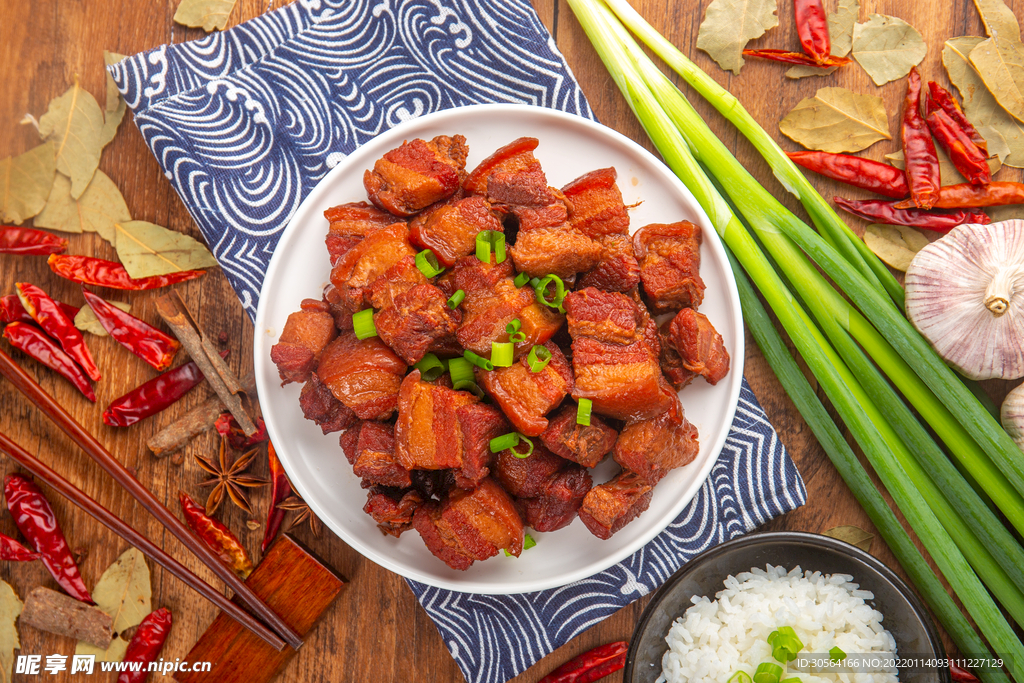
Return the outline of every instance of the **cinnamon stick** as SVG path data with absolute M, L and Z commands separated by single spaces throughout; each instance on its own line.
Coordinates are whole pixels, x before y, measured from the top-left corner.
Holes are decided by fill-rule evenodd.
M 217 418 L 227 409 L 223 400 L 218 396 L 213 396 L 152 436 L 146 444 L 156 457 L 163 458 L 184 448 L 192 438 L 212 428 Z M 255 381 L 254 374 L 250 373 L 240 380 L 242 390 L 250 394 L 255 394 Z
M 30 625 L 41 630 L 87 642 L 104 650 L 109 647 L 113 639 L 112 618 L 97 608 L 74 599 L 64 594 L 42 587 L 37 587 L 31 591 L 25 601 L 20 617 L 20 623 Z

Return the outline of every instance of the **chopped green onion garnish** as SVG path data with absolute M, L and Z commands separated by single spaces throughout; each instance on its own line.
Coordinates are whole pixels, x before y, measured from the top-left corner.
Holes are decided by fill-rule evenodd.
M 463 357 L 472 364 L 485 370 L 490 371 L 494 369 L 494 365 L 490 360 L 486 359 L 471 351 L 466 350 Z
M 578 406 L 576 420 L 577 425 L 590 426 L 591 422 L 592 403 L 591 399 L 581 398 L 578 401 Z
M 529 281 L 530 286 L 535 289 L 539 284 L 540 282 L 540 278 L 535 277 L 531 277 Z
M 771 662 L 765 662 L 758 665 L 753 678 L 753 683 L 779 683 L 783 670 L 781 666 Z
M 472 364 L 464 358 L 460 357 L 455 357 L 448 360 L 448 367 L 453 385 L 466 381 L 471 382 L 475 382 L 475 377 Z
M 526 337 L 525 333 L 521 331 L 522 327 L 522 322 L 518 319 L 513 319 L 506 327 L 506 332 L 509 336 L 509 342 L 517 343 L 526 341 Z
M 465 297 L 465 293 L 463 289 L 459 289 L 449 298 L 447 303 L 450 308 L 455 309 L 461 304 Z
M 453 389 L 457 391 L 469 391 L 479 398 L 483 398 L 485 394 L 483 390 L 472 380 L 462 380 L 457 382 L 453 382 Z
M 536 542 L 529 534 L 525 534 L 524 539 L 523 549 L 525 550 L 536 546 Z
M 527 359 L 527 363 L 530 368 L 531 372 L 536 373 L 540 372 L 547 366 L 551 359 L 551 352 L 545 346 L 539 345 L 534 345 L 529 352 Z
M 786 663 L 794 660 L 797 656 L 797 652 L 790 649 L 784 644 L 781 645 L 777 644 L 773 646 L 772 655 L 775 660 L 782 663 Z
M 513 364 L 514 356 L 514 344 L 510 342 L 492 342 L 492 349 L 490 361 L 493 367 L 509 367 Z
M 802 683 L 801 679 L 798 677 L 791 677 L 782 680 L 781 683 Z
M 521 272 L 517 274 L 514 280 L 514 285 L 519 288 L 525 285 L 530 280 L 530 276 L 526 272 Z
M 829 652 L 831 660 L 841 661 L 846 658 L 846 653 L 842 649 L 837 646 L 832 647 Z
M 489 441 L 489 448 L 492 453 L 500 453 L 500 452 L 518 445 L 519 441 L 519 434 L 516 432 L 510 432 L 494 438 Z
M 428 278 L 432 278 L 440 274 L 445 270 L 440 265 L 434 252 L 429 249 L 425 249 L 416 254 L 415 261 L 417 267 L 424 276 Z
M 510 448 L 511 453 L 517 458 L 524 459 L 528 457 L 533 453 L 534 447 L 532 440 L 519 433 L 516 433 L 519 438 L 519 442 L 527 444 L 525 452 L 517 451 L 514 447 Z
M 363 340 L 372 337 L 376 337 L 378 333 L 375 326 L 373 318 L 374 311 L 371 307 L 353 314 L 352 318 L 355 334 L 358 340 Z
M 566 293 L 564 283 L 557 275 L 549 274 L 545 278 L 541 279 L 535 287 L 535 292 L 538 299 L 545 305 L 563 312 L 562 303 Z M 546 298 L 548 285 L 553 282 L 555 285 L 555 291 L 553 299 Z
M 413 366 L 421 372 L 421 379 L 424 381 L 433 381 L 442 375 L 446 370 L 445 363 L 432 353 L 428 353 L 419 361 Z
M 476 255 L 478 259 L 489 264 L 492 251 L 495 255 L 495 264 L 501 264 L 506 259 L 505 237 L 502 232 L 490 230 L 484 230 L 477 234 L 476 239 Z
M 752 683 L 752 680 L 749 674 L 742 670 L 736 672 L 728 681 L 727 683 Z

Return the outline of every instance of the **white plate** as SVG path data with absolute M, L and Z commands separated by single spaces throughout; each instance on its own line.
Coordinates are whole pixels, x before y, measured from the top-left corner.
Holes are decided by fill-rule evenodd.
M 481 105 L 447 110 L 404 123 L 366 143 L 329 172 L 302 203 L 282 235 L 265 276 L 255 323 L 255 369 L 259 396 L 269 432 L 293 485 L 325 525 L 365 557 L 409 579 L 457 591 L 490 594 L 522 593 L 561 586 L 594 575 L 632 554 L 664 529 L 694 497 L 708 475 L 724 443 L 739 397 L 744 357 L 742 319 L 736 286 L 721 242 L 698 203 L 671 171 L 637 144 L 613 130 L 584 119 L 545 108 L 516 105 Z M 463 134 L 469 143 L 469 170 L 500 146 L 524 135 L 540 139 L 536 153 L 552 186 L 559 187 L 583 173 L 614 165 L 626 205 L 641 202 L 629 215 L 633 228 L 656 222 L 668 223 L 684 219 L 700 224 L 704 234 L 701 274 L 708 288 L 701 308 L 724 338 L 733 366 L 725 379 L 713 388 L 700 378 L 680 393 L 686 416 L 699 430 L 701 448 L 694 462 L 670 473 L 656 486 L 649 510 L 605 542 L 592 535 L 578 519 L 561 531 L 531 534 L 538 544 L 515 559 L 500 554 L 463 572 L 452 570 L 428 551 L 417 532 L 411 530 L 398 539 L 383 535 L 362 508 L 367 496 L 340 450 L 337 433 L 325 435 L 302 415 L 298 401 L 300 384 L 282 386 L 269 354 L 287 319 L 304 298 L 320 298 L 331 271 L 324 241 L 328 224 L 321 212 L 337 204 L 366 199 L 361 176 L 378 158 L 407 139 L 430 138 L 440 134 Z M 609 479 L 617 468 L 609 459 L 594 470 L 595 484 Z

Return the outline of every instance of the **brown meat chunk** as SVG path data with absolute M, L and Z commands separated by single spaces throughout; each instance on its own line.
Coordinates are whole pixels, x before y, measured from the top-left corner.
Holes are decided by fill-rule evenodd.
M 629 297 L 621 293 L 607 292 L 593 288 L 585 288 L 566 295 L 563 304 L 566 310 L 569 334 L 575 339 L 586 337 L 598 341 L 625 345 L 644 340 L 647 320 L 644 311 Z
M 654 489 L 635 473 L 623 471 L 607 483 L 595 486 L 586 494 L 578 514 L 585 526 L 597 537 L 606 540 L 638 516 L 648 508 Z
M 682 309 L 669 324 L 669 341 L 680 357 L 682 365 L 688 371 L 702 375 L 708 383 L 713 385 L 725 377 L 730 368 L 730 358 L 722 337 L 715 329 L 707 317 L 691 309 Z
M 328 307 L 328 311 L 332 316 L 338 330 L 342 332 L 352 331 L 353 327 L 352 315 L 360 310 L 362 302 L 359 302 L 360 306 L 353 306 L 341 298 L 340 292 L 332 283 L 328 282 L 324 287 L 322 301 Z
M 535 138 L 519 138 L 497 150 L 479 164 L 467 177 L 462 186 L 468 194 L 485 195 L 491 203 L 535 207 L 545 207 L 556 203 L 561 195 L 548 187 L 545 174 L 533 153 L 540 142 Z
M 365 202 L 352 202 L 327 209 L 323 214 L 330 223 L 326 240 L 326 244 L 333 268 L 346 252 L 360 242 L 370 231 L 396 223 L 395 217 Z
M 361 419 L 385 419 L 397 408 L 399 388 L 407 366 L 398 356 L 377 337 L 360 340 L 352 333 L 345 333 L 336 338 L 324 351 L 318 366 L 317 375 L 335 397 L 349 408 Z
M 629 217 L 620 191 L 616 183 L 617 174 L 615 169 L 610 167 L 589 172 L 572 181 L 562 188 L 562 192 L 573 208 L 568 216 L 571 225 L 586 235 L 596 239 L 600 236 L 616 234 L 624 236 L 628 235 Z
M 536 229 L 563 225 L 567 223 L 569 212 L 566 202 L 559 198 L 555 203 L 545 206 L 536 207 L 519 205 L 507 207 L 518 220 L 520 233 Z
M 592 270 L 598 263 L 602 254 L 601 245 L 569 225 L 565 224 L 558 226 L 538 228 L 527 231 L 520 230 L 516 243 L 508 248 L 517 269 L 528 274 L 532 277 L 543 277 L 549 274 L 554 274 L 564 280 L 572 279 L 577 273 Z
M 368 300 L 371 306 L 379 310 L 394 306 L 396 297 L 419 285 L 429 284 L 430 280 L 417 268 L 414 255 L 407 255 L 400 259 L 374 280 L 368 290 Z
M 484 560 L 495 555 L 502 549 L 517 557 L 521 553 L 525 533 L 522 521 L 511 498 L 492 478 L 486 478 L 472 491 L 455 488 L 441 503 L 427 502 L 414 513 L 413 524 L 432 553 L 453 569 L 466 570 L 477 560 Z
M 618 433 L 597 415 L 591 415 L 590 425 L 577 425 L 577 407 L 573 405 L 566 405 L 555 416 L 550 418 L 548 426 L 539 437 L 547 448 L 560 457 L 577 463 L 588 468 L 596 466 L 612 448 L 616 441 Z
M 362 309 L 369 302 L 370 288 L 375 281 L 406 256 L 415 256 L 415 252 L 410 243 L 408 228 L 404 223 L 398 223 L 373 231 L 345 254 L 333 268 L 330 276 L 331 282 L 337 289 L 338 300 L 350 310 L 354 312 Z
M 543 345 L 555 335 L 565 321 L 565 317 L 555 309 L 536 301 L 521 310 L 516 317 L 520 322 L 521 326 L 520 330 L 525 336 L 525 341 L 515 343 L 515 354 L 517 359 L 522 354 L 528 354 L 534 345 Z
M 511 261 L 507 259 L 500 264 L 485 263 L 473 256 L 459 258 L 455 266 L 453 279 L 457 289 L 464 290 L 465 297 L 460 307 L 463 319 L 456 332 L 456 336 L 462 347 L 489 358 L 492 341 L 508 341 L 506 326 L 519 315 L 522 310 L 536 301 L 533 290 L 528 287 L 516 288 L 512 276 L 513 270 Z
M 450 136 L 437 136 L 428 142 L 420 139 L 405 142 L 399 147 L 387 153 L 375 163 L 373 171 L 367 170 L 364 174 L 363 183 L 371 202 L 380 208 L 398 216 L 410 216 L 434 203 L 451 197 L 459 187 L 465 172 L 465 163 L 468 152 L 465 136 L 460 135 Z
M 335 337 L 337 333 L 332 316 L 328 313 L 314 308 L 310 310 L 304 309 L 289 315 L 279 340 L 271 349 L 271 359 L 277 366 L 283 385 L 292 382 L 305 382 L 316 366 L 324 349 Z M 322 303 L 314 300 L 309 300 L 316 304 Z
M 516 457 L 511 451 L 507 449 L 498 453 L 494 459 L 493 468 L 494 476 L 509 494 L 517 498 L 533 498 L 543 495 L 550 479 L 572 463 L 552 453 L 542 445 L 536 444 L 531 455 L 525 458 Z
M 544 491 L 539 497 L 522 499 L 516 502 L 526 525 L 540 532 L 554 531 L 565 527 L 575 519 L 586 495 L 591 490 L 593 483 L 590 473 L 581 466 L 570 464 L 561 471 L 549 479 Z
M 457 415 L 458 408 L 478 402 L 479 398 L 468 392 L 459 391 L 421 381 L 420 370 L 414 370 L 402 381 L 399 400 L 399 413 L 396 429 L 396 459 L 407 469 L 440 469 L 461 468 L 463 464 L 464 449 L 462 428 Z
M 431 249 L 442 266 L 449 268 L 453 266 L 458 258 L 475 253 L 477 233 L 485 230 L 502 231 L 501 223 L 487 200 L 480 196 L 470 196 L 455 202 L 443 205 L 426 215 L 422 214 L 410 222 L 410 235 L 413 243 L 423 248 Z
M 577 283 L 577 288 L 594 287 L 604 291 L 625 292 L 633 290 L 640 281 L 640 267 L 634 255 L 632 239 L 627 235 L 612 234 L 594 238 L 602 247 L 602 253 L 598 264 L 591 270 L 583 275 Z
M 304 384 L 299 397 L 299 404 L 305 418 L 315 422 L 322 430 L 326 434 L 347 429 L 357 423 L 358 419 L 354 412 L 337 399 L 331 392 L 327 386 L 322 383 L 315 372 L 310 374 L 310 379 Z
M 414 513 L 423 503 L 423 497 L 415 490 L 396 492 L 379 487 L 374 487 L 368 490 L 367 502 L 362 509 L 377 522 L 378 527 L 383 534 L 398 537 L 405 531 L 411 527 Z
M 699 274 L 702 233 L 700 227 L 686 220 L 671 224 L 652 224 L 643 227 L 634 234 L 634 252 L 640 264 L 643 287 L 653 313 L 664 313 L 686 307 L 698 307 L 703 299 L 705 285 Z
M 699 452 L 698 430 L 682 416 L 682 409 L 678 408 L 679 417 L 677 421 L 668 413 L 652 418 L 631 423 L 620 434 L 613 451 L 613 459 L 624 469 L 636 473 L 653 487 L 671 470 L 689 464 Z
M 527 355 L 523 355 L 511 367 L 496 368 L 492 371 L 476 370 L 477 383 L 492 397 L 519 432 L 527 436 L 539 436 L 548 425 L 546 414 L 556 407 L 573 388 L 573 376 L 568 362 L 557 345 L 549 341 L 544 345 L 551 354 L 551 359 L 544 369 L 535 373 L 529 368 Z
M 678 391 L 691 383 L 699 374 L 684 367 L 682 359 L 672 343 L 669 332 L 672 320 L 667 320 L 659 329 L 660 351 L 660 366 L 664 375 L 671 385 Z
M 456 485 L 462 488 L 472 489 L 490 473 L 490 467 L 495 455 L 490 451 L 489 444 L 491 439 L 511 431 L 511 427 L 502 412 L 496 407 L 480 403 L 474 403 L 459 407 L 455 412 L 462 432 L 463 452 L 461 469 L 454 471 Z
M 373 484 L 401 488 L 409 488 L 412 484 L 409 471 L 398 463 L 395 456 L 395 427 L 390 424 L 373 421 L 363 422 L 358 434 L 352 466 L 354 473 L 365 481 Z

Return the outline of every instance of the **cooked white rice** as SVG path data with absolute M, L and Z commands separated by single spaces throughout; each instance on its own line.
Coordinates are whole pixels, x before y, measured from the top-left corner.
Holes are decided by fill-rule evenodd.
M 802 572 L 799 566 L 788 572 L 784 568 L 767 565 L 767 571 L 756 569 L 728 577 L 713 602 L 705 596 L 693 596 L 693 605 L 672 626 L 666 639 L 670 649 L 663 657 L 660 683 L 725 683 L 740 669 L 753 676 L 759 663 L 774 661 L 767 637 L 781 626 L 791 626 L 804 644 L 803 653 L 828 653 L 835 645 L 848 654 L 896 654 L 896 645 L 892 635 L 882 627 L 883 615 L 864 602 L 873 599 L 872 592 L 860 590 L 850 575 L 823 575 L 819 572 Z M 803 683 L 841 682 L 846 683 L 896 683 L 896 670 L 886 672 L 809 674 L 795 671 L 781 677 L 798 676 Z

